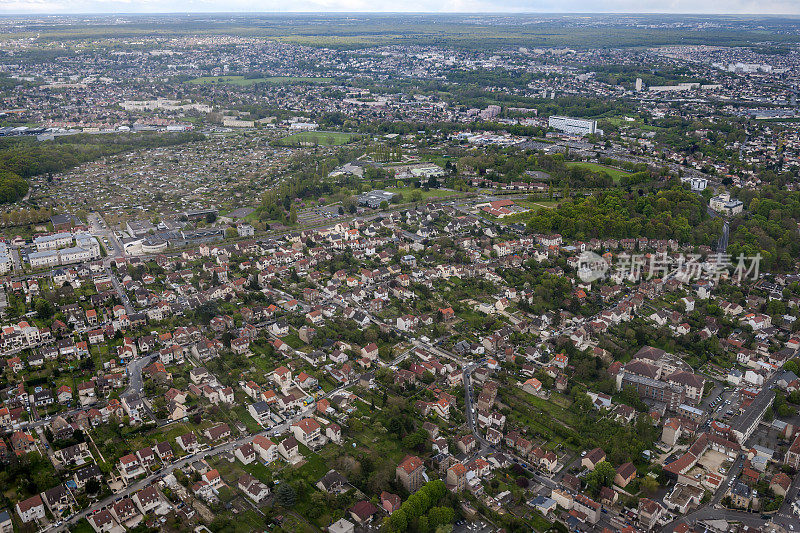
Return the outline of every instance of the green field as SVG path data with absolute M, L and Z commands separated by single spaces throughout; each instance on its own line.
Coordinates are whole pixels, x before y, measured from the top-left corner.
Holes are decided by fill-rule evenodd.
M 307 131 L 290 135 L 279 140 L 277 144 L 284 146 L 310 145 L 329 146 L 338 146 L 346 144 L 358 137 L 357 135 L 339 132 L 311 131 Z
M 169 17 L 136 20 L 124 25 L 97 22 L 65 25 L 52 22 L 39 22 L 0 32 L 0 41 L 30 37 L 44 44 L 84 40 L 91 46 L 98 47 L 126 38 L 174 37 L 188 35 L 233 35 L 251 38 L 267 39 L 304 45 L 347 49 L 378 46 L 437 46 L 483 50 L 510 47 L 568 47 L 581 49 L 596 48 L 648 47 L 674 44 L 687 45 L 749 46 L 766 41 L 779 44 L 798 42 L 798 36 L 782 29 L 784 19 L 752 19 L 737 17 L 742 27 L 735 32 L 725 28 L 696 31 L 686 28 L 634 27 L 607 19 L 604 24 L 582 26 L 556 16 L 538 16 L 535 25 L 530 17 L 519 17 L 518 23 L 501 25 L 489 20 L 478 22 L 458 14 L 417 14 L 411 15 L 363 14 L 355 18 L 334 13 L 319 17 L 248 13 L 234 16 L 209 24 L 199 17 L 176 19 Z
M 253 78 L 246 78 L 242 75 L 230 75 L 228 76 L 209 76 L 196 78 L 188 81 L 188 83 L 195 84 L 226 84 L 242 86 L 249 86 L 258 83 L 265 83 L 278 85 L 281 84 L 293 84 L 308 83 L 319 84 L 332 82 L 334 78 L 295 77 L 281 76 Z
M 520 206 L 535 210 L 541 208 L 553 208 L 558 206 L 561 200 L 514 200 Z
M 587 169 L 596 172 L 606 172 L 613 179 L 615 183 L 618 183 L 622 177 L 630 174 L 629 172 L 617 169 L 596 163 L 586 162 L 565 162 L 566 166 L 571 167 L 577 167 Z
M 651 131 L 660 131 L 664 129 L 660 127 L 649 124 L 645 124 L 640 120 L 638 119 L 634 121 L 627 121 L 620 117 L 610 117 L 602 119 L 608 122 L 617 126 L 621 126 L 634 127 L 642 130 Z

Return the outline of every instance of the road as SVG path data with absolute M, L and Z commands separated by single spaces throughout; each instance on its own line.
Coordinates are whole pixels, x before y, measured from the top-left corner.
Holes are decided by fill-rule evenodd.
M 717 490 L 710 501 L 696 510 L 667 524 L 662 530 L 669 533 L 679 524 L 684 522 L 692 524 L 699 520 L 724 518 L 732 520 L 744 518 L 743 522 L 754 527 L 762 527 L 767 520 L 761 518 L 759 514 L 753 514 L 727 510 L 719 507 L 721 501 L 727 493 L 734 480 L 737 479 L 743 467 L 744 461 L 741 453 L 728 471 L 724 481 Z M 764 408 L 771 403 L 774 396 L 772 388 L 777 380 L 779 373 L 775 372 L 764 384 L 760 393 L 746 410 L 733 419 L 730 424 L 733 429 L 746 433 L 746 430 L 763 417 Z M 790 505 L 796 496 L 800 482 L 800 476 L 795 476 L 788 492 L 788 496 L 775 519 L 787 527 L 791 525 L 800 532 L 800 520 L 791 514 Z M 748 435 L 748 439 L 745 443 L 745 449 L 749 448 L 746 444 L 754 439 L 753 435 Z
M 725 220 L 722 228 L 722 232 L 717 244 L 716 251 L 718 253 L 725 253 L 728 245 L 729 237 L 729 232 L 730 226 L 728 220 Z
M 182 468 L 196 461 L 203 460 L 227 452 L 232 452 L 236 448 L 249 442 L 256 436 L 261 435 L 269 437 L 279 436 L 288 432 L 293 423 L 312 414 L 315 409 L 315 403 L 307 409 L 299 412 L 289 419 L 285 419 L 279 424 L 268 429 L 211 447 L 203 451 L 188 455 L 162 468 L 157 472 L 138 481 L 128 486 L 124 490 L 105 499 L 78 513 L 59 527 L 52 531 L 65 531 L 72 524 L 91 514 L 95 510 L 99 510 L 109 505 L 119 498 L 131 495 L 177 469 Z M 325 394 L 326 399 L 346 389 L 351 385 L 343 385 Z
M 476 369 L 486 364 L 485 358 L 477 362 L 464 366 L 463 371 L 463 380 L 465 392 L 465 417 L 467 421 L 467 425 L 481 448 L 481 452 L 492 448 L 491 444 L 485 440 L 478 430 L 477 423 L 477 413 L 473 404 L 474 392 L 471 380 L 471 373 Z
M 126 292 L 120 282 L 116 275 L 111 269 L 110 267 L 106 266 L 105 269 L 106 274 L 110 277 L 113 286 L 118 296 L 128 315 L 133 314 L 135 311 Z
M 226 452 L 231 452 L 236 448 L 250 441 L 257 435 L 274 436 L 286 431 L 290 425 L 287 421 L 279 425 L 258 433 L 214 446 L 206 450 L 191 454 L 163 467 L 156 473 L 135 482 L 118 493 L 112 495 L 81 511 L 66 521 L 61 525 L 51 530 L 57 532 L 66 531 L 69 527 L 95 511 L 105 508 L 121 497 L 128 496 L 148 486 L 162 477 L 178 468 L 182 468 L 196 461 L 202 460 Z
M 21 262 L 19 249 L 13 248 L 9 248 L 9 253 L 11 257 L 13 265 L 13 271 L 18 274 L 22 273 L 23 270 Z
M 706 506 L 696 511 L 688 514 L 680 519 L 667 524 L 660 530 L 664 533 L 671 533 L 678 524 L 685 522 L 691 524 L 695 524 L 700 521 L 709 520 L 718 520 L 722 519 L 731 522 L 740 522 L 750 527 L 762 529 L 766 521 L 760 517 L 759 513 L 749 513 L 741 511 L 736 511 L 718 508 L 710 506 Z M 796 530 L 799 525 L 794 525 Z
M 129 397 L 135 394 L 142 395 L 143 393 L 143 386 L 142 369 L 150 363 L 150 356 L 149 356 L 131 360 L 127 365 L 126 370 L 128 374 L 129 382 L 127 388 L 121 393 L 120 397 Z
M 107 224 L 100 214 L 96 213 L 91 213 L 87 215 L 87 219 L 90 233 L 95 236 L 109 243 L 112 249 L 108 250 L 108 246 L 105 246 L 110 256 L 119 257 L 124 257 L 124 249 L 113 231 L 109 228 Z

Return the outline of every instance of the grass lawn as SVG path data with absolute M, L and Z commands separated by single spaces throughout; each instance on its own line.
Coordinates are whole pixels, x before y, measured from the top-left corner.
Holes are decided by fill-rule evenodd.
M 402 447 L 400 442 L 392 435 L 382 428 L 378 431 L 375 427 L 364 424 L 361 430 L 355 434 L 355 438 L 346 440 L 346 449 L 353 451 L 352 444 L 354 443 L 365 452 L 369 454 L 387 461 L 397 464 L 408 453 Z
M 565 162 L 566 166 L 571 167 L 577 167 L 587 169 L 596 172 L 606 172 L 613 179 L 615 183 L 618 183 L 622 177 L 630 174 L 630 173 L 600 164 L 588 162 Z
M 213 467 L 217 468 L 220 474 L 228 484 L 234 485 L 238 479 L 244 472 L 248 473 L 259 480 L 264 483 L 269 483 L 273 480 L 274 474 L 283 464 L 281 461 L 275 461 L 266 466 L 259 459 L 245 466 L 238 460 L 232 464 L 218 456 L 211 461 Z
M 285 513 L 283 521 L 281 522 L 281 526 L 284 530 L 301 533 L 311 533 L 319 531 L 308 523 L 300 520 L 295 514 Z
M 242 405 L 238 405 L 233 411 L 235 418 L 240 421 L 247 427 L 248 431 L 252 433 L 256 433 L 262 430 L 261 426 L 255 421 L 248 411 L 247 408 Z
M 419 191 L 422 195 L 422 199 L 425 199 L 433 197 L 437 198 L 451 196 L 459 194 L 457 191 L 452 191 L 436 189 L 432 189 L 425 191 L 424 189 L 412 187 L 405 187 L 401 188 L 390 188 L 384 189 L 388 192 L 402 194 L 404 203 L 412 201 L 412 195 L 413 191 Z
M 231 75 L 229 76 L 214 76 L 200 77 L 188 81 L 188 83 L 195 84 L 228 84 L 242 86 L 248 86 L 258 83 L 281 84 L 308 83 L 328 83 L 334 81 L 333 78 L 313 77 L 294 77 L 282 76 L 255 78 L 246 78 L 241 75 Z
M 537 511 L 533 511 L 530 516 L 530 522 L 536 531 L 541 532 L 547 531 L 553 525 L 548 521 Z
M 254 477 L 258 479 L 263 483 L 267 483 L 272 480 L 273 472 L 270 467 L 266 466 L 259 460 L 243 466 L 243 469 Z M 275 461 L 269 465 L 276 465 Z
M 558 206 L 561 200 L 534 200 L 536 201 L 528 200 L 515 200 L 515 203 L 521 206 L 526 208 L 535 210 L 541 208 L 553 208 Z
M 305 463 L 296 469 L 297 476 L 304 478 L 313 485 L 330 470 L 327 459 L 332 457 L 324 457 L 321 455 L 331 456 L 331 450 L 327 451 L 323 449 L 318 453 L 308 453 L 305 457 Z
M 255 531 L 265 531 L 267 524 L 263 517 L 254 510 L 253 509 L 249 509 L 244 512 L 236 514 L 230 513 L 224 513 L 223 516 L 229 519 L 227 523 L 233 526 L 233 531 L 243 533 Z
M 569 426 L 574 427 L 580 422 L 573 412 L 568 409 L 569 405 L 569 401 L 563 396 L 553 393 L 551 399 L 547 400 L 527 393 L 521 389 L 514 387 L 513 392 L 514 397 L 523 401 L 531 406 L 536 410 L 540 410 L 553 418 Z
M 604 118 L 603 120 L 606 120 L 612 124 L 619 126 L 633 127 L 641 129 L 647 131 L 658 131 L 663 129 L 662 127 L 642 123 L 639 119 L 632 121 L 627 121 L 620 117 Z
M 278 144 L 285 146 L 308 145 L 331 146 L 340 146 L 346 144 L 359 137 L 358 135 L 340 132 L 316 131 L 307 131 L 293 134 L 279 140 Z
M 304 346 L 305 344 L 299 337 L 296 333 L 290 333 L 290 334 L 283 336 L 281 340 L 296 350 L 298 350 Z
M 509 387 L 502 393 L 503 401 L 513 408 L 512 417 L 531 428 L 539 435 L 549 441 L 544 447 L 551 450 L 558 444 L 563 444 L 574 449 L 574 445 L 565 441 L 561 433 L 569 434 L 580 437 L 574 429 L 579 421 L 576 415 L 569 410 L 568 400 L 563 396 L 554 394 L 550 401 L 527 393 L 517 387 Z M 566 428 L 562 431 L 555 430 L 541 421 L 551 420 Z

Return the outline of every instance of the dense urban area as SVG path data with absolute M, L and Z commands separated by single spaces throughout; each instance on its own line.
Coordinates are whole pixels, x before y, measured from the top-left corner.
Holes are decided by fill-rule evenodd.
M 449 533 L 532 532 L 800 533 L 800 73 L 800 17 L 563 15 L 184 15 L 32 16 L 0 19 L 0 532 L 150 532 Z

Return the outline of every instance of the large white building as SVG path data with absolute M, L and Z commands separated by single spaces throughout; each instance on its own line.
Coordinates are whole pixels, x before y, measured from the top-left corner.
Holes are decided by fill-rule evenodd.
M 60 257 L 58 251 L 53 250 L 49 251 L 33 252 L 28 255 L 28 260 L 32 268 L 56 266 L 60 264 Z
M 100 247 L 95 237 L 85 232 L 78 232 L 74 233 L 64 232 L 46 236 L 37 237 L 33 242 L 38 251 L 28 254 L 28 260 L 32 268 L 50 267 L 94 260 L 101 257 Z
M 681 183 L 688 183 L 690 186 L 692 191 L 701 191 L 706 189 L 709 181 L 705 178 L 699 177 L 691 177 L 685 176 L 681 178 Z
M 739 213 L 743 210 L 743 202 L 735 198 L 731 198 L 729 192 L 725 192 L 713 197 L 709 201 L 709 206 L 712 210 L 730 215 L 735 215 Z
M 550 116 L 548 123 L 550 127 L 562 132 L 570 134 L 583 136 L 591 134 L 597 133 L 597 122 L 594 120 L 575 118 L 563 116 Z
M 13 269 L 13 263 L 11 253 L 12 253 L 8 246 L 5 242 L 0 242 L 0 275 L 3 275 L 9 272 Z
M 212 107 L 208 105 L 166 99 L 162 99 L 135 101 L 131 100 L 121 102 L 120 105 L 124 110 L 137 112 L 158 110 L 159 109 L 169 111 L 187 111 L 192 110 L 204 113 L 211 113 Z
M 33 242 L 39 252 L 61 248 L 71 245 L 73 240 L 73 234 L 69 232 L 62 232 L 49 235 L 36 237 Z

